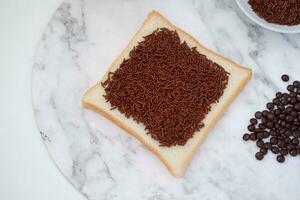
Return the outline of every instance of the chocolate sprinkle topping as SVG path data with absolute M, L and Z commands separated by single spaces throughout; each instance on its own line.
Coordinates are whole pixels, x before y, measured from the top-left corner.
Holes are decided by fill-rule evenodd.
M 252 9 L 257 15 L 265 20 L 270 23 L 272 23 L 291 26 L 300 24 L 300 0 L 249 0 L 248 2 L 250 5 Z
M 104 97 L 111 105 L 113 110 L 116 108 L 128 118 L 131 117 L 139 123 L 143 123 L 147 132 L 151 137 L 159 142 L 160 146 L 165 146 L 184 145 L 192 137 L 194 133 L 204 127 L 203 120 L 208 112 L 211 110 L 211 105 L 218 101 L 227 85 L 228 81 L 228 73 L 219 65 L 213 62 L 197 51 L 196 47 L 190 48 L 185 41 L 181 42 L 179 37 L 176 31 L 172 31 L 166 28 L 160 28 L 148 35 L 135 47 L 131 51 L 128 59 L 124 59 L 119 68 L 114 73 L 110 72 L 106 81 L 102 83 L 106 93 Z

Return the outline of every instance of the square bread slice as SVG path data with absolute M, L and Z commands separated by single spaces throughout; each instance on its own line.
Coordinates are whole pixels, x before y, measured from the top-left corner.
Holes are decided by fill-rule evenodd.
M 167 28 L 170 30 L 176 30 L 181 40 L 186 42 L 191 47 L 196 47 L 200 53 L 206 55 L 207 58 L 220 65 L 228 72 L 230 73 L 229 77 L 228 84 L 222 96 L 220 97 L 219 102 L 212 105 L 211 110 L 206 116 L 203 122 L 205 126 L 199 131 L 194 134 L 192 138 L 189 139 L 185 145 L 181 146 L 179 145 L 168 147 L 159 146 L 159 142 L 153 139 L 150 134 L 146 134 L 143 123 L 138 123 L 131 118 L 127 118 L 116 109 L 112 110 L 110 104 L 103 96 L 106 92 L 99 82 L 87 91 L 82 98 L 82 103 L 84 107 L 94 110 L 110 120 L 136 138 L 141 142 L 160 159 L 174 176 L 179 177 L 183 175 L 187 166 L 198 147 L 202 143 L 225 110 L 235 98 L 251 78 L 251 70 L 243 67 L 229 60 L 206 48 L 190 35 L 172 24 L 158 12 L 152 11 L 148 16 L 142 26 L 126 47 L 111 65 L 101 80 L 103 83 L 107 78 L 109 72 L 114 72 L 120 65 L 124 58 L 129 58 L 129 53 L 138 42 L 143 40 L 143 36 L 149 35 L 158 28 Z

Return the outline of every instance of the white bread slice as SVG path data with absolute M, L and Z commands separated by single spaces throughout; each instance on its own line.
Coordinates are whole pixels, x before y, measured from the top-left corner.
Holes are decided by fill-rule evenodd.
M 144 23 L 137 33 L 134 36 L 127 46 L 111 65 L 103 77 L 101 81 L 103 81 L 107 79 L 108 72 L 113 72 L 117 69 L 124 59 L 129 57 L 129 53 L 138 42 L 143 40 L 143 36 L 149 35 L 158 28 L 165 27 L 171 30 L 176 30 L 182 41 L 185 40 L 190 47 L 197 47 L 197 49 L 200 53 L 206 55 L 211 60 L 222 66 L 226 71 L 230 73 L 227 87 L 225 90 L 218 103 L 212 105 L 212 108 L 203 121 L 205 125 L 200 131 L 196 132 L 192 138 L 190 138 L 184 146 L 161 147 L 157 141 L 151 138 L 150 134 L 146 134 L 143 124 L 135 122 L 132 118 L 127 118 L 116 109 L 110 110 L 111 106 L 104 98 L 105 91 L 99 82 L 85 93 L 82 99 L 82 103 L 84 107 L 94 110 L 110 120 L 136 138 L 141 142 L 160 159 L 174 176 L 179 177 L 183 175 L 187 166 L 198 147 L 202 143 L 225 110 L 243 88 L 251 77 L 251 70 L 240 66 L 237 64 L 219 55 L 204 47 L 191 36 L 179 28 L 173 25 L 159 13 L 153 10 L 148 16 Z

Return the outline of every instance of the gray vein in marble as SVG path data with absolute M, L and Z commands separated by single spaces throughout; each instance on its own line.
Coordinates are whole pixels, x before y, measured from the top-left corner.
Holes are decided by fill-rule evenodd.
M 45 132 L 40 131 L 40 134 L 44 142 L 48 142 L 51 143 L 51 140 L 49 136 L 44 133 Z
M 105 170 L 108 175 L 109 178 L 115 183 L 116 183 L 116 181 L 113 177 L 106 162 L 103 160 L 104 166 L 105 166 Z
M 33 68 L 37 70 L 45 70 L 45 64 L 43 63 L 34 63 Z
M 84 0 L 80 1 L 81 14 L 81 18 L 77 18 L 72 16 L 70 12 L 71 7 L 71 3 L 63 3 L 58 10 L 59 15 L 57 20 L 65 27 L 65 33 L 61 38 L 62 42 L 66 43 L 67 45 L 68 50 L 73 53 L 72 57 L 75 61 L 78 57 L 78 52 L 76 49 L 76 45 L 79 43 L 85 42 L 87 40 L 86 35 L 86 26 L 85 22 L 84 5 Z M 80 65 L 76 62 L 74 63 L 80 70 Z
M 82 165 L 78 162 L 80 161 L 74 160 L 73 159 L 72 170 L 72 174 L 71 176 L 72 180 L 76 181 L 75 184 L 81 192 L 84 186 L 86 181 L 86 177 L 84 171 L 83 173 Z
M 289 45 L 296 49 L 299 49 L 299 47 L 300 49 L 299 44 L 297 44 L 297 41 L 293 40 L 292 37 L 290 37 L 285 34 L 281 34 L 281 35 L 286 41 Z M 300 37 L 300 34 L 298 34 L 299 35 Z

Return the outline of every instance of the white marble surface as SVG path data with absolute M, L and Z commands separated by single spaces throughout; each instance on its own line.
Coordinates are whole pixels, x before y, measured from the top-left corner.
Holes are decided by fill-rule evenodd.
M 300 79 L 300 34 L 285 35 L 263 29 L 251 23 L 240 11 L 234 1 L 221 0 L 203 1 L 110 1 L 88 0 L 62 3 L 50 21 L 42 37 L 38 47 L 33 68 L 32 87 L 34 110 L 42 138 L 52 158 L 65 177 L 82 193 L 90 199 L 219 199 L 223 200 L 246 199 L 300 199 L 300 191 L 298 187 L 300 176 L 299 166 L 300 159 L 287 159 L 286 163 L 280 165 L 276 163 L 274 155 L 269 154 L 262 162 L 254 160 L 255 144 L 245 144 L 240 138 L 246 130 L 247 121 L 256 110 L 263 109 L 266 102 L 271 99 L 275 91 L 284 89 L 285 85 L 280 80 L 281 73 L 289 73 L 292 79 Z M 194 157 L 183 178 L 179 179 L 172 177 L 158 159 L 138 142 L 112 123 L 96 113 L 82 108 L 80 104 L 80 98 L 85 89 L 95 83 L 143 22 L 148 12 L 153 9 L 158 10 L 176 25 L 190 33 L 206 46 L 253 70 L 253 79 L 226 112 Z

